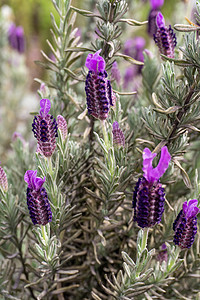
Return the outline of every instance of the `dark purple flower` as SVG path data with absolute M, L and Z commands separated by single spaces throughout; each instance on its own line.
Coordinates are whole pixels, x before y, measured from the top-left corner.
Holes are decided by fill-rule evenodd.
M 200 210 L 197 206 L 198 202 L 199 201 L 195 199 L 193 200 L 188 201 L 190 202 L 185 201 L 183 204 L 183 208 L 182 208 L 173 224 L 173 230 L 175 231 L 174 238 L 174 243 L 180 247 L 182 249 L 190 248 L 194 242 L 195 236 L 197 232 L 197 215 L 200 211 Z
M 67 123 L 65 119 L 62 115 L 58 115 L 57 118 L 57 124 L 62 136 L 62 139 L 65 140 L 67 136 L 68 132 Z
M 103 58 L 98 54 L 102 51 L 100 50 L 93 54 L 88 54 L 85 65 L 89 70 L 88 74 L 86 78 L 85 88 L 87 100 L 88 113 L 96 118 L 101 120 L 105 120 L 108 116 L 110 105 L 113 105 L 113 94 L 110 82 L 107 78 L 107 74 L 105 70 L 105 62 Z
M 167 262 L 168 258 L 168 256 L 167 247 L 165 243 L 163 243 L 159 252 L 157 256 L 157 260 L 161 263 L 164 261 Z
M 154 36 L 154 33 L 155 35 L 157 30 L 156 19 L 157 15 L 159 12 L 161 7 L 164 3 L 164 0 L 150 0 L 151 8 L 148 18 L 148 32 L 150 36 Z
M 8 37 L 9 43 L 12 48 L 16 50 L 20 53 L 24 53 L 25 49 L 25 40 L 23 27 L 20 26 L 16 27 L 16 26 L 13 22 L 10 27 L 8 31 Z
M 27 184 L 28 182 L 27 193 L 27 203 L 31 219 L 34 225 L 38 224 L 39 225 L 43 225 L 43 226 L 52 221 L 52 214 L 50 204 L 48 198 L 47 193 L 43 185 L 45 181 L 45 176 L 43 180 L 42 178 L 36 177 L 37 173 L 37 171 L 29 170 L 25 173 L 24 179 Z
M 4 192 L 7 192 L 8 190 L 8 183 L 6 174 L 3 168 L 0 166 L 0 186 Z
M 51 115 L 47 113 L 50 111 L 51 105 L 50 100 L 46 99 L 42 99 L 40 102 L 41 109 L 40 110 L 40 114 L 36 116 L 35 117 L 33 121 L 32 128 L 34 135 L 37 138 L 39 151 L 40 152 L 46 157 L 51 157 L 56 147 L 56 143 L 57 131 L 57 124 L 55 118 Z
M 125 143 L 125 138 L 122 130 L 121 130 L 117 121 L 115 121 L 112 126 L 113 140 L 113 145 L 116 147 L 123 147 L 124 149 Z
M 166 146 L 161 149 L 161 155 L 160 160 L 157 167 L 153 168 L 152 163 L 154 158 L 157 154 L 152 152 L 147 148 L 144 149 L 143 154 L 143 171 L 144 173 L 142 178 L 140 178 L 136 184 L 135 189 L 133 196 L 134 219 L 138 224 L 141 228 L 148 227 L 153 227 L 155 224 L 160 222 L 164 211 L 165 194 L 159 179 L 164 174 L 168 167 L 171 157 Z
M 176 46 L 177 42 L 176 40 L 176 36 L 172 28 L 170 24 L 168 29 L 166 25 L 165 27 L 165 21 L 163 15 L 159 12 L 156 17 L 157 29 L 156 33 L 154 35 L 154 40 L 158 47 L 161 54 L 163 54 L 171 58 L 174 58 L 174 50 Z

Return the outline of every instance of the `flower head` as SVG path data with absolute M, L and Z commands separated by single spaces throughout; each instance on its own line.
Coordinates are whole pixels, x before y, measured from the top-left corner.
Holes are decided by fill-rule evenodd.
M 52 220 L 52 214 L 50 204 L 48 198 L 47 193 L 43 185 L 45 181 L 45 176 L 43 180 L 39 177 L 37 177 L 37 171 L 29 170 L 25 173 L 24 179 L 25 181 L 28 185 L 27 190 L 27 203 L 31 219 L 34 225 L 38 224 L 39 225 L 45 225 Z
M 43 153 L 44 156 L 49 157 L 52 155 L 56 147 L 56 143 L 57 131 L 57 124 L 55 118 L 51 115 L 49 113 L 51 106 L 51 102 L 47 99 L 42 99 L 40 102 L 41 109 L 40 110 L 40 114 L 36 116 L 35 117 L 33 121 L 32 128 L 32 130 L 38 142 L 38 147 L 40 151 L 39 152 Z
M 10 27 L 8 31 L 8 37 L 9 43 L 11 47 L 19 52 L 19 53 L 23 53 L 25 50 L 25 43 L 24 32 L 23 27 L 20 26 L 16 27 L 16 26 L 13 22 Z
M 187 202 L 186 200 L 183 204 L 183 208 L 182 208 L 173 224 L 173 230 L 175 231 L 174 238 L 174 243 L 180 247 L 182 249 L 190 248 L 194 242 L 195 236 L 197 232 L 197 215 L 200 211 L 200 210 L 197 206 L 198 202 L 198 200 L 194 199 Z
M 89 70 L 88 74 L 86 78 L 85 88 L 87 100 L 88 113 L 96 118 L 101 120 L 105 120 L 108 116 L 110 106 L 113 105 L 113 99 L 114 95 L 111 86 L 110 82 L 107 78 L 107 74 L 105 70 L 105 60 L 98 54 L 102 51 L 100 50 L 93 54 L 88 54 L 85 65 Z
M 152 163 L 153 159 L 156 155 L 156 153 L 153 154 L 148 148 L 145 148 L 143 152 L 143 171 L 144 173 L 143 178 L 139 178 L 138 182 L 136 184 L 133 196 L 134 219 L 138 224 L 141 228 L 147 227 L 151 227 L 160 222 L 164 211 L 164 207 L 165 197 L 164 189 L 161 184 L 159 179 L 164 173 L 168 167 L 171 157 L 166 146 L 161 149 L 161 157 L 157 167 L 153 168 Z
M 0 186 L 4 192 L 7 192 L 8 190 L 8 183 L 6 174 L 3 168 L 0 166 Z
M 156 22 L 156 18 L 159 12 L 161 7 L 163 6 L 164 2 L 164 0 L 150 0 L 151 9 L 148 18 L 148 32 L 150 36 L 154 36 L 155 33 L 156 35 L 157 27 Z
M 166 25 L 165 27 L 165 21 L 163 15 L 159 12 L 156 17 L 157 30 L 155 34 L 154 35 L 154 40 L 157 45 L 159 48 L 160 53 L 172 58 L 174 58 L 174 50 L 176 46 L 177 42 L 176 40 L 176 36 L 172 28 L 171 29 L 171 25 L 169 25 L 169 29 Z
M 119 147 L 123 147 L 124 149 L 125 143 L 125 138 L 122 130 L 121 130 L 117 121 L 116 120 L 113 124 L 112 129 L 113 127 L 112 131 L 113 135 L 113 142 L 114 146 Z

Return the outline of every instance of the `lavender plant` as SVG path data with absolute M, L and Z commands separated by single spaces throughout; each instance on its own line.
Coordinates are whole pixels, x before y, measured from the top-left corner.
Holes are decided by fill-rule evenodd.
M 157 23 L 154 34 L 156 56 L 145 50 L 144 56 L 131 57 L 131 51 L 123 51 L 122 44 L 131 37 L 127 35 L 129 26 L 138 26 L 142 32 L 147 22 L 134 20 L 128 10 L 128 2 L 124 0 L 98 0 L 94 11 L 74 7 L 70 0 L 52 0 L 58 17 L 51 14 L 53 43 L 47 42 L 56 59 L 51 59 L 42 51 L 45 61 L 39 63 L 49 72 L 46 80 L 35 79 L 41 84 L 38 93 L 41 97 L 39 112 L 34 112 L 31 135 L 36 138 L 34 146 L 29 147 L 19 134 L 15 134 L 12 156 L 6 167 L 2 162 L 0 169 L 0 291 L 3 299 L 116 299 L 120 300 L 137 299 L 194 299 L 199 297 L 199 206 L 199 131 L 199 42 L 195 24 L 187 25 L 177 24 L 175 28 L 186 32 L 183 46 L 180 36 L 165 25 L 164 18 L 158 11 L 164 1 L 150 1 Z M 120 70 L 124 61 L 140 67 L 142 83 L 137 92 L 122 91 L 116 69 L 116 59 Z M 75 20 L 77 16 L 83 20 L 86 16 L 95 26 L 96 40 L 79 42 L 81 36 L 76 36 Z M 197 22 L 200 17 L 200 2 L 197 1 Z

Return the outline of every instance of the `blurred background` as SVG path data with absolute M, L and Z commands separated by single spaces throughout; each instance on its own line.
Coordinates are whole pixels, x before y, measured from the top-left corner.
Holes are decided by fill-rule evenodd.
M 52 38 L 50 33 L 51 23 L 50 13 L 53 13 L 57 22 L 59 21 L 59 17 L 54 8 L 50 0 L 0 0 L 0 142 L 0 161 L 5 163 L 11 153 L 11 144 L 17 137 L 29 141 L 31 146 L 31 121 L 32 117 L 30 113 L 38 110 L 39 98 L 37 91 L 41 86 L 33 79 L 38 78 L 44 80 L 48 75 L 44 69 L 34 63 L 34 61 L 43 60 L 40 50 L 42 49 L 47 55 L 53 59 L 52 53 L 46 42 L 47 39 L 52 42 Z M 143 59 L 142 51 L 146 48 L 156 54 L 158 51 L 151 36 L 147 33 L 147 25 L 138 27 L 133 27 L 122 24 L 122 26 L 125 30 L 122 36 L 122 47 L 121 51 L 139 60 Z M 191 19 L 191 12 L 195 1 L 171 0 L 165 0 L 164 4 L 161 9 L 167 24 L 173 25 L 177 23 L 186 23 L 185 16 Z M 131 90 L 137 89 L 140 84 L 141 72 L 123 61 L 117 61 L 118 65 L 117 67 L 120 71 L 119 80 L 120 89 Z M 95 23 L 95 19 L 87 18 L 78 14 L 76 24 L 79 29 L 78 33 L 84 46 L 91 46 L 90 41 L 98 37 L 93 33 L 96 27 Z M 139 21 L 144 21 L 148 19 L 151 8 L 149 0 L 133 0 L 128 2 L 129 6 L 129 10 L 126 17 L 135 19 Z M 96 1 L 86 0 L 74 0 L 71 5 L 88 10 L 95 11 Z M 80 62 L 80 67 L 84 63 L 85 55 Z M 181 44 L 182 38 L 179 34 L 178 44 Z M 136 51 L 137 46 L 139 41 L 140 53 Z

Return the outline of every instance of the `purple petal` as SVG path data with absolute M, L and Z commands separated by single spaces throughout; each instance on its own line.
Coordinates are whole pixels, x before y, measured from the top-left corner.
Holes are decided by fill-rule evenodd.
M 41 188 L 44 183 L 46 179 L 46 177 L 43 178 L 45 179 L 42 179 L 38 177 L 36 177 L 35 184 L 35 189 L 38 190 Z
M 158 154 L 154 153 L 150 153 L 152 152 L 147 148 L 146 147 L 143 151 L 143 167 L 144 177 L 145 177 L 147 181 L 151 181 L 151 179 L 149 175 L 152 170 L 153 169 L 152 164 L 154 157 Z
M 161 150 L 161 154 L 159 163 L 158 163 L 157 167 L 152 170 L 151 176 L 155 178 L 155 180 L 157 180 L 164 174 L 167 169 L 169 165 L 169 163 L 171 159 L 171 157 L 166 146 L 164 146 Z
M 40 111 L 40 115 L 42 116 L 46 116 L 50 110 L 51 106 L 51 103 L 49 99 L 41 99 L 40 104 L 41 108 Z
M 165 20 L 161 12 L 160 12 L 157 14 L 156 21 L 158 28 L 165 27 Z
M 26 172 L 24 176 L 24 179 L 27 184 L 28 182 L 28 187 L 32 189 L 35 189 L 35 182 L 37 173 L 37 169 L 36 171 L 30 170 L 26 171 Z
M 96 72 L 94 73 L 100 72 L 104 72 L 105 70 L 105 61 L 99 54 L 101 51 L 101 49 L 99 50 L 94 54 L 88 54 L 88 57 L 87 55 L 85 66 L 91 71 Z
M 160 160 L 157 166 L 153 170 L 152 163 L 153 159 L 156 155 L 156 153 L 151 153 L 151 151 L 147 148 L 144 149 L 143 156 L 143 168 L 144 176 L 147 180 L 148 182 L 152 182 L 159 179 L 165 172 L 167 170 L 171 157 L 166 146 L 164 146 L 161 150 L 161 155 Z
M 186 216 L 189 218 L 191 218 L 195 216 L 199 213 L 199 210 L 197 206 L 198 202 L 198 200 L 194 199 L 192 201 L 191 199 L 188 203 L 187 212 Z
M 192 200 L 188 201 L 190 202 L 185 201 L 183 204 L 183 211 L 187 218 L 192 218 L 198 214 L 200 210 L 199 210 L 197 206 L 198 202 L 198 200 L 194 199 Z
M 162 5 L 163 7 L 164 1 L 165 0 L 150 0 L 150 2 L 152 9 L 157 9 L 161 7 Z
M 185 215 L 187 214 L 188 206 L 187 207 L 187 202 L 186 200 L 183 204 L 183 211 Z

